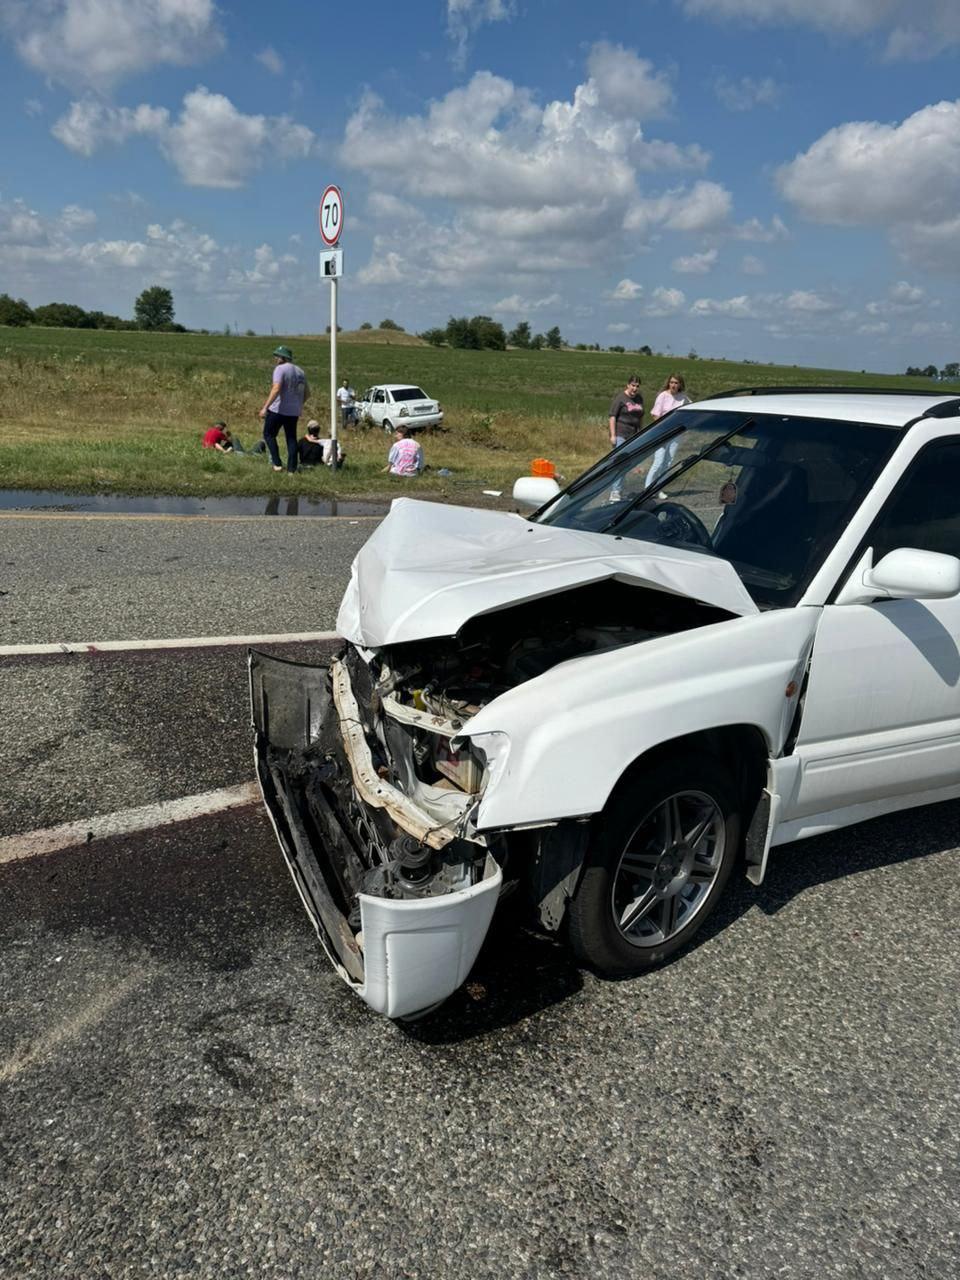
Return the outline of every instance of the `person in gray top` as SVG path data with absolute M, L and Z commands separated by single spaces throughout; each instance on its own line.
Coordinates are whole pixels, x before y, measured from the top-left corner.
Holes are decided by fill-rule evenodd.
M 640 378 L 635 374 L 628 378 L 624 390 L 615 396 L 610 406 L 608 422 L 610 443 L 611 448 L 616 447 L 640 434 L 643 429 L 644 403 L 640 389 Z
M 296 472 L 298 462 L 297 431 L 298 420 L 304 404 L 310 394 L 304 371 L 293 362 L 293 352 L 288 346 L 280 345 L 274 351 L 275 367 L 270 391 L 259 413 L 263 421 L 263 436 L 269 452 L 274 471 L 282 471 L 277 439 L 280 428 L 284 431 L 287 454 L 287 471 Z

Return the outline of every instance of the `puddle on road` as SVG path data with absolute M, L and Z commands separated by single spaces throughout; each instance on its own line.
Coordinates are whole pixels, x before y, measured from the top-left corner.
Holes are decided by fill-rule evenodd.
M 389 504 L 296 496 L 187 498 L 174 496 L 138 496 L 77 494 L 46 491 L 0 490 L 0 511 L 42 511 L 85 514 L 92 513 L 196 515 L 223 516 L 282 516 L 345 517 L 384 516 Z

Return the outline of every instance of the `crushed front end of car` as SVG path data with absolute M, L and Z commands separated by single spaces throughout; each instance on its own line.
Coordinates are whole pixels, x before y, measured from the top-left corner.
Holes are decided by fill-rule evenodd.
M 440 1003 L 465 980 L 479 952 L 501 894 L 518 889 L 529 898 L 535 919 L 547 930 L 559 929 L 580 875 L 592 821 L 623 767 L 579 756 L 578 727 L 596 699 L 619 703 L 623 677 L 596 667 L 643 643 L 720 621 L 752 607 L 733 572 L 717 581 L 702 557 L 637 549 L 635 544 L 536 527 L 506 513 L 449 508 L 402 498 L 358 554 L 337 621 L 345 646 L 329 664 L 310 667 L 251 652 L 250 679 L 258 777 L 287 865 L 321 941 L 340 974 L 373 1009 L 395 1018 L 412 1017 Z M 569 676 L 589 670 L 582 706 L 568 700 Z
M 355 647 L 349 646 L 327 666 L 305 666 L 255 653 L 249 656 L 258 777 L 287 865 L 321 942 L 339 973 L 372 1008 L 393 1018 L 412 1017 L 440 1003 L 467 978 L 490 924 L 502 883 L 502 852 L 495 841 L 478 834 L 473 824 L 476 800 L 487 764 L 475 750 L 458 753 L 450 744 L 455 728 L 413 705 L 401 716 L 385 714 L 385 706 L 401 707 L 389 690 L 390 674 L 373 670 Z M 436 765 L 438 782 L 423 781 Z

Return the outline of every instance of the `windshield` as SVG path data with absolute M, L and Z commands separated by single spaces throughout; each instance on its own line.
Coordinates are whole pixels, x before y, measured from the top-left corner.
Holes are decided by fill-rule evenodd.
M 898 441 L 898 432 L 885 426 L 808 418 L 688 409 L 676 411 L 656 426 L 611 453 L 555 499 L 537 518 L 540 523 L 625 537 L 700 551 L 730 561 L 759 608 L 794 604 Z
M 391 390 L 394 401 L 402 401 L 424 399 L 428 398 L 422 390 L 418 387 L 402 387 Z

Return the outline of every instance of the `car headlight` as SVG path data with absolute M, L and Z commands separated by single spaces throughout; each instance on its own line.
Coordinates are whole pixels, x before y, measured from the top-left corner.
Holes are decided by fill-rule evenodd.
M 404 417 L 408 416 L 408 409 L 405 407 L 401 407 L 398 416 L 400 417 Z

